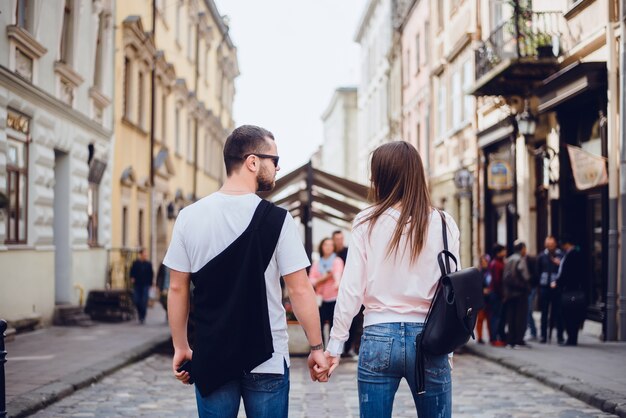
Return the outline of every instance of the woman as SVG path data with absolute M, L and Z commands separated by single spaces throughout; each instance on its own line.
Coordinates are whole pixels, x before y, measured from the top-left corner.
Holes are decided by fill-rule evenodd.
M 452 217 L 433 208 L 427 188 L 422 161 L 416 149 L 405 141 L 384 144 L 373 152 L 371 163 L 371 182 L 370 195 L 375 204 L 358 215 L 354 222 L 350 249 L 338 297 L 327 353 L 331 361 L 330 374 L 338 364 L 343 343 L 347 339 L 349 325 L 363 303 L 364 307 L 364 327 L 358 365 L 358 386 L 361 417 L 391 417 L 394 397 L 401 379 L 406 378 L 413 395 L 418 417 L 451 417 L 451 363 L 446 354 L 439 356 L 428 356 L 426 362 L 426 392 L 418 395 L 416 391 L 415 368 L 416 351 L 415 338 L 422 330 L 441 273 L 437 261 L 437 255 L 443 248 L 441 216 L 445 216 L 450 250 L 458 260 L 459 242 L 459 231 Z
M 340 282 L 344 266 L 342 259 L 335 254 L 335 247 L 332 239 L 328 238 L 324 238 L 320 243 L 318 250 L 320 257 L 319 261 L 314 262 L 310 270 L 309 277 L 319 298 L 322 302 L 319 309 L 322 334 L 322 338 L 324 341 L 324 325 L 327 320 L 331 329 L 333 325 L 333 315 Z

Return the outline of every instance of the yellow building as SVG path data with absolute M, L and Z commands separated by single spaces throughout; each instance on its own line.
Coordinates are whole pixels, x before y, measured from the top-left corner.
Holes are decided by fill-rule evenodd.
M 112 248 L 110 257 L 113 287 L 125 286 L 126 270 L 135 250 L 140 247 L 147 247 L 156 268 L 165 254 L 176 215 L 181 208 L 216 190 L 223 180 L 222 147 L 228 132 L 233 128 L 232 109 L 234 94 L 234 79 L 239 75 L 236 50 L 228 34 L 228 28 L 212 0 L 164 0 L 154 1 L 118 2 L 116 13 L 116 24 L 119 29 L 116 36 L 115 75 L 116 79 L 115 106 L 116 137 L 112 192 Z

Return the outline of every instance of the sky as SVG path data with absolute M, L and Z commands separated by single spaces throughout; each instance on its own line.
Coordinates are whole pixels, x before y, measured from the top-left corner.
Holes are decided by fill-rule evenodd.
M 367 0 L 215 0 L 220 14 L 228 16 L 230 23 L 230 36 L 236 46 L 241 75 L 236 79 L 236 92 L 234 106 L 235 125 L 252 124 L 261 126 L 273 132 L 277 143 L 281 169 L 279 177 L 305 164 L 323 141 L 323 127 L 321 116 L 330 102 L 335 88 L 358 85 L 359 72 L 359 46 L 353 39 Z

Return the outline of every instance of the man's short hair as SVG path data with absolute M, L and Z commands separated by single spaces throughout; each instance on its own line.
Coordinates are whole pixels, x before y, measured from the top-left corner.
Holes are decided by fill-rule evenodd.
M 526 244 L 522 241 L 516 241 L 513 248 L 515 253 L 520 253 L 526 246 Z
M 269 131 L 260 127 L 252 125 L 243 125 L 233 130 L 226 140 L 223 153 L 225 166 L 227 175 L 229 175 L 243 164 L 244 159 L 244 155 L 254 153 L 263 153 L 267 151 L 268 147 L 266 142 L 266 138 L 274 140 L 273 134 Z
M 340 230 L 336 230 L 332 232 L 332 237 L 334 237 L 339 234 L 343 234 L 344 233 Z
M 498 253 L 499 253 L 506 248 L 502 245 L 497 243 L 493 245 L 493 254 L 492 252 L 493 257 L 496 257 Z

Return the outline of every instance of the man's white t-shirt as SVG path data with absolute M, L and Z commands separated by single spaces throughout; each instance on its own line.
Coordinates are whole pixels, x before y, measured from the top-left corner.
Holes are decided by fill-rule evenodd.
M 175 224 L 171 241 L 163 263 L 172 270 L 192 273 L 198 271 L 224 250 L 242 234 L 248 226 L 261 199 L 256 194 L 232 195 L 216 192 L 181 210 Z M 282 292 L 279 278 L 307 267 L 310 263 L 303 246 L 297 227 L 291 215 L 287 213 L 275 251 L 265 272 L 266 289 L 270 322 L 274 351 L 272 358 L 255 368 L 252 373 L 265 373 L 284 374 L 283 360 L 289 365 L 287 324 L 282 301 Z

